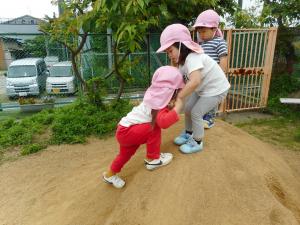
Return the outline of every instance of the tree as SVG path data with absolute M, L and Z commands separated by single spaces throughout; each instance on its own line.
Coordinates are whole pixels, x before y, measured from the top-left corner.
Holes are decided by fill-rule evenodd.
M 63 55 L 64 52 L 62 50 L 61 45 L 56 42 L 50 41 L 48 36 L 46 35 L 39 35 L 32 39 L 28 39 L 24 41 L 23 46 L 23 51 L 27 58 L 28 57 L 41 57 L 43 58 L 47 56 L 54 55 L 59 55 L 59 58 L 64 58 Z
M 278 35 L 276 44 L 275 59 L 279 59 L 283 57 L 286 59 L 286 66 L 285 70 L 290 74 L 294 73 L 293 72 L 293 65 L 296 60 L 295 49 L 291 42 L 295 41 L 297 29 L 299 34 L 300 6 L 300 0 L 264 0 L 263 3 L 264 3 L 262 13 L 262 21 L 264 25 L 274 26 L 278 26 Z M 279 64 L 275 62 L 275 65 L 279 65 Z
M 32 57 L 43 57 L 43 58 L 47 55 L 45 42 L 45 38 L 42 34 L 41 36 L 38 36 L 33 39 L 29 39 L 24 41 L 23 45 L 23 49 L 25 53 Z
M 105 77 L 107 78 L 113 74 L 115 74 L 120 84 L 117 96 L 119 99 L 124 89 L 125 83 L 130 81 L 132 78 L 129 73 L 128 68 L 129 69 L 127 56 L 134 51 L 141 49 L 141 45 L 151 26 L 158 26 L 159 18 L 167 16 L 166 5 L 162 2 L 158 1 L 140 0 L 129 0 L 125 1 L 113 0 L 96 0 L 93 9 L 96 19 L 97 27 L 106 27 L 112 29 L 113 39 L 113 47 L 114 63 L 113 68 Z
M 168 16 L 160 18 L 159 27 L 160 30 L 164 28 L 168 25 L 174 23 L 181 23 L 187 26 L 191 25 L 196 19 L 199 14 L 203 11 L 209 9 L 214 9 L 219 15 L 223 16 L 227 13 L 232 14 L 236 11 L 238 6 L 234 0 L 187 0 L 179 1 L 178 4 L 174 4 L 174 0 L 165 0 L 166 11 L 168 12 Z
M 47 23 L 42 25 L 42 30 L 46 33 L 51 35 L 52 39 L 62 43 L 71 53 L 72 64 L 76 76 L 81 83 L 86 87 L 86 83 L 80 75 L 77 64 L 78 60 L 78 55 L 81 51 L 89 33 L 108 28 L 112 29 L 113 39 L 113 46 L 114 64 L 112 69 L 104 76 L 106 79 L 114 75 L 120 84 L 117 96 L 119 99 L 124 89 L 125 83 L 132 80 L 128 70 L 129 66 L 128 55 L 133 52 L 141 49 L 141 45 L 144 41 L 147 34 L 152 30 L 156 30 L 158 27 L 163 28 L 167 25 L 176 21 L 186 24 L 191 23 L 203 9 L 214 8 L 221 13 L 233 11 L 235 5 L 233 0 L 226 0 L 222 1 L 218 0 L 186 0 L 182 1 L 178 4 L 174 4 L 173 0 L 110 0 L 60 0 L 63 11 L 62 15 L 58 18 L 47 18 Z
M 86 10 L 91 6 L 92 0 L 69 0 L 67 1 L 60 1 L 61 6 L 64 10 L 63 14 L 58 18 L 52 18 L 46 17 L 47 22 L 41 24 L 40 29 L 45 33 L 51 36 L 51 39 L 60 43 L 64 46 L 70 51 L 73 70 L 76 77 L 83 86 L 84 89 L 86 89 L 86 81 L 82 77 L 79 71 L 78 64 L 78 56 L 84 45 L 86 41 L 88 34 L 92 29 L 93 20 L 91 22 L 90 12 Z M 57 0 L 53 2 L 57 4 Z
M 263 3 L 263 7 L 262 16 L 264 19 L 263 23 L 267 25 L 273 26 L 277 25 L 280 27 L 284 26 L 287 27 L 291 27 L 296 25 L 297 23 L 299 26 L 300 12 L 300 1 L 298 0 L 264 0 Z
M 256 28 L 261 27 L 260 22 L 260 17 L 255 14 L 256 10 L 256 6 L 255 6 L 248 10 L 244 9 L 238 9 L 234 14 L 229 16 L 227 19 L 231 24 L 233 26 L 236 28 Z

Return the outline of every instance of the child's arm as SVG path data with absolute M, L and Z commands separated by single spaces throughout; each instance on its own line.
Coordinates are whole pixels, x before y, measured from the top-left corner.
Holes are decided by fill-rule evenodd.
M 221 68 L 224 72 L 225 74 L 227 71 L 227 63 L 228 57 L 229 56 L 225 55 L 221 57 L 220 58 L 220 63 L 219 64 Z
M 175 102 L 175 105 L 173 109 L 175 110 L 177 114 L 181 114 L 180 113 L 184 105 L 184 103 L 181 98 L 177 98 Z
M 199 70 L 194 70 L 196 71 L 191 72 L 189 78 L 189 80 L 183 89 L 179 92 L 178 97 L 179 98 L 183 99 L 191 94 L 198 86 L 201 82 L 201 74 Z

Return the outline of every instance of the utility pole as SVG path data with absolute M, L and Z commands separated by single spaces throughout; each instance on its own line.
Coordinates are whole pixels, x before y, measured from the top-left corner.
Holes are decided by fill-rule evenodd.
M 238 0 L 238 4 L 241 10 L 243 7 L 243 0 Z
M 63 10 L 62 3 L 63 5 L 63 0 L 58 0 L 58 17 L 63 14 Z

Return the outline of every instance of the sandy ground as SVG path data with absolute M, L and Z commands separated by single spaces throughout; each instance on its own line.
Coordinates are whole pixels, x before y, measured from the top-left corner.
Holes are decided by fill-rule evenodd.
M 163 132 L 162 150 L 172 152 L 175 160 L 169 165 L 154 171 L 148 171 L 144 168 L 143 159 L 146 150 L 143 146 L 121 172 L 121 176 L 128 182 L 123 190 L 115 189 L 102 181 L 100 177 L 117 152 L 117 144 L 113 137 L 105 140 L 92 139 L 86 145 L 71 145 L 51 146 L 45 151 L 21 159 L 14 162 L 7 162 L 0 167 L 0 225 L 7 225 L 300 225 L 300 157 L 299 153 L 286 150 L 275 149 L 270 145 L 262 142 L 239 129 L 219 120 L 214 128 L 206 132 L 205 143 L 205 149 L 199 153 L 188 155 L 181 154 L 172 142 L 173 137 L 183 128 L 182 122 Z

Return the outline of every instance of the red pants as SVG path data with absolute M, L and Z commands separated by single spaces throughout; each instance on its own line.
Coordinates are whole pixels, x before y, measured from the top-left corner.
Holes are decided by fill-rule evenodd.
M 120 172 L 122 168 L 135 153 L 138 148 L 141 144 L 146 144 L 147 154 L 146 153 L 147 158 L 154 159 L 158 159 L 160 156 L 161 134 L 161 128 L 156 125 L 154 127 L 149 123 L 145 123 L 143 124 L 139 124 L 128 127 L 124 127 L 119 125 L 116 132 L 116 137 L 120 145 L 120 152 L 113 161 L 110 167 L 112 171 L 116 173 Z

